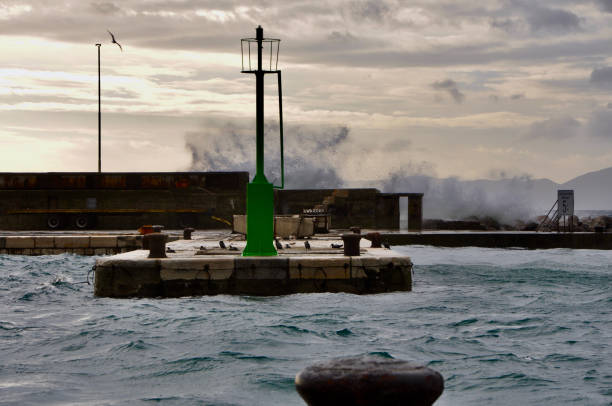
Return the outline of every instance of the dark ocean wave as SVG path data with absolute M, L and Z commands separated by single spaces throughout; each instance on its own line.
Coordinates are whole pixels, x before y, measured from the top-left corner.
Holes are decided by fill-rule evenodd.
M 198 298 L 117 300 L 92 297 L 92 287 L 83 282 L 95 259 L 70 255 L 34 257 L 0 256 L 0 404 L 23 404 L 304 405 L 293 388 L 294 375 L 306 365 L 333 357 L 366 354 L 383 357 L 413 360 L 442 372 L 447 388 L 436 406 L 488 404 L 503 405 L 611 405 L 612 371 L 612 254 L 605 251 L 450 249 L 423 247 L 393 248 L 412 257 L 415 267 L 414 291 L 367 296 L 323 293 L 260 298 L 222 295 Z

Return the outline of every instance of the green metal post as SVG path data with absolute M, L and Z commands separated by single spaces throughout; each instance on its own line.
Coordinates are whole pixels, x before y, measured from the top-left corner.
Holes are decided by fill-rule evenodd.
M 247 243 L 242 256 L 276 256 L 277 252 L 273 244 L 274 236 L 274 206 L 273 185 L 267 181 L 264 172 L 264 72 L 262 65 L 263 31 L 260 25 L 256 30 L 258 61 L 258 67 L 255 73 L 256 79 L 256 173 L 252 182 L 247 185 Z

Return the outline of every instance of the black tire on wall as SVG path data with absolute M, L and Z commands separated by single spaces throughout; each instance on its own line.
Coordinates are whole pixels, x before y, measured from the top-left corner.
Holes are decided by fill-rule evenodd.
M 52 230 L 56 230 L 61 228 L 63 224 L 63 219 L 60 215 L 56 214 L 51 214 L 47 217 L 47 221 L 46 221 L 48 228 Z
M 75 217 L 74 224 L 77 229 L 86 229 L 90 227 L 91 225 L 91 220 L 89 216 L 85 214 L 80 214 Z

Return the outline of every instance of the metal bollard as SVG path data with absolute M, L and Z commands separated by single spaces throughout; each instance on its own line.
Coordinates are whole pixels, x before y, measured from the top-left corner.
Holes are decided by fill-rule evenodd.
M 359 250 L 360 244 L 361 234 L 343 234 L 342 237 L 344 244 L 344 256 L 360 256 L 360 248 Z
M 143 236 L 143 247 L 147 246 L 150 252 L 148 258 L 167 258 L 165 253 L 166 249 L 166 244 L 168 237 L 166 234 L 158 233 L 151 233 Z
M 191 234 L 195 231 L 194 228 L 192 228 L 188 227 L 190 228 L 185 228 L 183 231 L 183 239 L 186 240 L 191 240 Z
M 382 405 L 393 406 L 407 405 L 416 406 L 431 406 L 443 392 L 444 384 L 443 377 L 438 372 L 423 366 L 406 361 L 372 356 L 358 356 L 356 357 L 339 358 L 315 364 L 306 368 L 297 374 L 295 380 L 296 389 L 300 395 L 309 406 L 326 406 L 349 405 L 374 406 Z
M 372 232 L 365 235 L 365 239 L 371 241 L 371 248 L 381 248 L 382 246 L 382 238 L 380 233 L 376 232 Z

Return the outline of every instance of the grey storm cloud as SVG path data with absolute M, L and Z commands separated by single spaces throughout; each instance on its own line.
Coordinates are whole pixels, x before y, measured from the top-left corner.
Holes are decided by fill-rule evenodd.
M 283 44 L 291 44 L 281 51 L 285 60 L 300 63 L 309 63 L 336 66 L 369 67 L 443 66 L 485 64 L 506 61 L 533 61 L 551 59 L 577 59 L 594 54 L 604 55 L 612 53 L 612 45 L 609 39 L 594 39 L 556 38 L 555 42 L 516 43 L 510 48 L 506 39 L 500 41 L 494 38 L 477 45 L 443 45 L 432 43 L 416 50 L 406 49 L 389 42 L 384 33 L 423 29 L 413 22 L 398 19 L 409 6 L 397 1 L 367 1 L 349 2 L 339 1 L 326 6 L 320 4 L 289 0 L 260 7 L 240 8 L 244 5 L 236 1 L 207 1 L 185 0 L 172 2 L 162 1 L 101 1 L 67 3 L 55 2 L 52 7 L 42 0 L 31 0 L 32 10 L 2 21 L 0 34 L 38 36 L 69 42 L 90 43 L 107 40 L 105 28 L 109 26 L 126 46 L 238 53 L 239 47 L 238 38 L 251 35 L 256 21 L 266 28 L 266 33 L 283 38 Z M 446 2 L 436 3 L 416 1 L 413 6 L 421 9 L 431 23 L 446 31 L 464 21 L 487 23 L 493 17 L 491 25 L 504 29 L 523 24 L 538 32 L 568 33 L 580 27 L 580 18 L 570 11 L 561 8 L 545 7 L 546 3 L 529 3 L 515 0 L 503 2 L 501 8 L 497 4 L 485 5 L 475 2 Z M 203 10 L 219 10 L 226 13 L 226 19 L 205 18 L 197 14 Z M 379 26 L 381 35 L 364 36 L 359 32 L 362 24 Z M 297 20 L 310 30 L 308 34 L 295 32 L 294 27 Z M 320 18 L 324 14 L 330 18 Z
M 573 31 L 580 28 L 580 18 L 575 14 L 569 11 L 561 9 L 548 8 L 533 6 L 530 10 L 526 18 L 532 31 Z
M 456 103 L 461 103 L 465 100 L 465 95 L 459 91 L 457 87 L 457 83 L 451 79 L 446 79 L 442 81 L 437 81 L 430 85 L 437 90 L 445 91 L 451 96 Z
M 527 137 L 532 138 L 539 138 L 566 139 L 578 135 L 579 131 L 581 127 L 581 123 L 575 119 L 569 116 L 562 116 L 532 123 L 527 132 Z
M 612 67 L 604 67 L 602 68 L 594 69 L 591 74 L 590 78 L 590 82 L 594 84 L 601 85 L 608 85 L 606 86 L 612 85 Z
M 612 0 L 599 0 L 601 7 L 604 11 L 612 13 Z
M 599 137 L 606 138 L 612 140 L 612 111 L 608 110 L 600 110 L 592 113 L 590 117 L 588 122 L 587 127 L 588 134 L 595 137 Z

